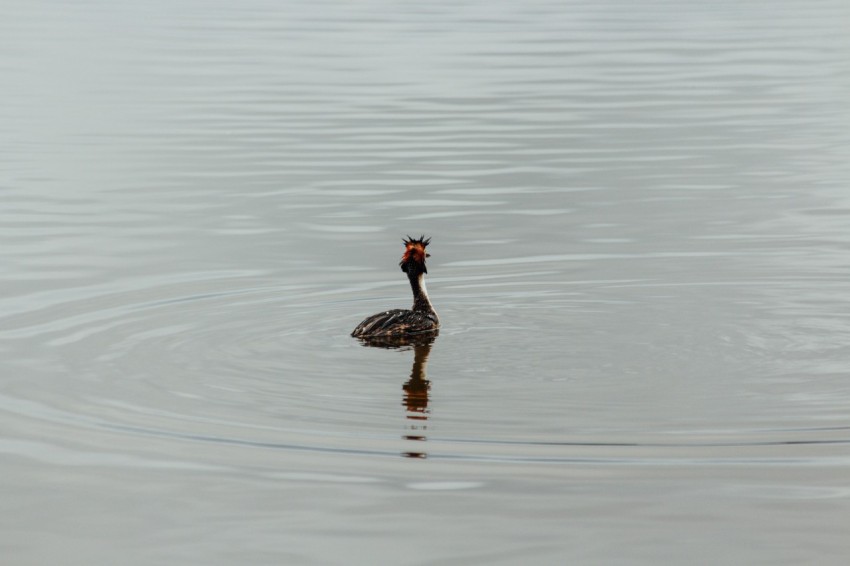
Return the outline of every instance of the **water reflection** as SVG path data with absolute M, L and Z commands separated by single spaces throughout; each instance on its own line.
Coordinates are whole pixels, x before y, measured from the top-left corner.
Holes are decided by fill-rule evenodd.
M 413 441 L 423 442 L 428 439 L 425 434 L 429 417 L 429 395 L 431 383 L 426 377 L 426 366 L 433 342 L 433 340 L 414 346 L 414 360 L 409 380 L 403 384 L 404 394 L 402 398 L 407 414 L 409 422 L 407 432 L 402 438 Z M 428 455 L 421 450 L 402 452 L 405 457 L 424 458 Z
M 414 351 L 414 359 L 409 378 L 402 386 L 404 393 L 402 397 L 402 404 L 406 410 L 406 416 L 409 422 L 405 432 L 402 437 L 407 440 L 419 443 L 426 441 L 427 422 L 430 414 L 429 405 L 429 396 L 431 383 L 426 377 L 426 366 L 433 344 L 437 337 L 438 331 L 430 333 L 403 337 L 371 339 L 361 339 L 365 346 L 393 349 L 407 349 L 412 347 Z M 418 446 L 416 449 L 402 452 L 402 456 L 410 458 L 427 458 L 427 453 Z

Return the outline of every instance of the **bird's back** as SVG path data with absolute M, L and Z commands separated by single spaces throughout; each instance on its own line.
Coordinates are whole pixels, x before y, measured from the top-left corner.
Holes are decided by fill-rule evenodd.
M 416 311 L 404 309 L 394 309 L 375 314 L 367 318 L 356 327 L 351 335 L 355 337 L 373 337 L 406 335 L 433 331 L 439 328 L 439 323 L 435 314 L 430 312 Z

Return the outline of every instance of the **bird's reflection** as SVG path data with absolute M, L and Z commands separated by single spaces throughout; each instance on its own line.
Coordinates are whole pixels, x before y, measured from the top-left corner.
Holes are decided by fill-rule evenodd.
M 439 332 L 435 332 L 419 335 L 393 338 L 367 339 L 362 339 L 363 345 L 391 349 L 414 349 L 414 359 L 409 379 L 402 386 L 403 391 L 402 404 L 406 410 L 406 416 L 409 421 L 405 433 L 402 437 L 407 440 L 419 443 L 426 441 L 427 422 L 429 418 L 429 397 L 431 382 L 426 379 L 426 367 L 431 348 Z M 415 458 L 426 458 L 427 454 L 421 447 L 401 453 L 404 457 Z

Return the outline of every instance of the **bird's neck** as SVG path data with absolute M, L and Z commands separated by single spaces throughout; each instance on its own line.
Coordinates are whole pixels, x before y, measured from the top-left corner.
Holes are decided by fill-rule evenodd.
M 420 312 L 432 313 L 436 314 L 428 296 L 424 280 L 424 273 L 418 272 L 420 273 L 408 273 L 408 275 L 414 299 L 412 310 Z

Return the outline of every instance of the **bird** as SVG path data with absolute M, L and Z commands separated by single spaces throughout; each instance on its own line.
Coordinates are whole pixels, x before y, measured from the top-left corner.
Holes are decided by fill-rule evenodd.
M 428 296 L 423 276 L 427 273 L 426 260 L 431 255 L 425 251 L 431 240 L 423 235 L 418 238 L 412 238 L 408 235 L 403 241 L 405 249 L 399 264 L 402 271 L 407 274 L 413 295 L 413 304 L 411 309 L 396 309 L 380 312 L 366 318 L 352 331 L 351 336 L 362 339 L 387 338 L 395 339 L 437 332 L 440 327 L 439 318 Z

